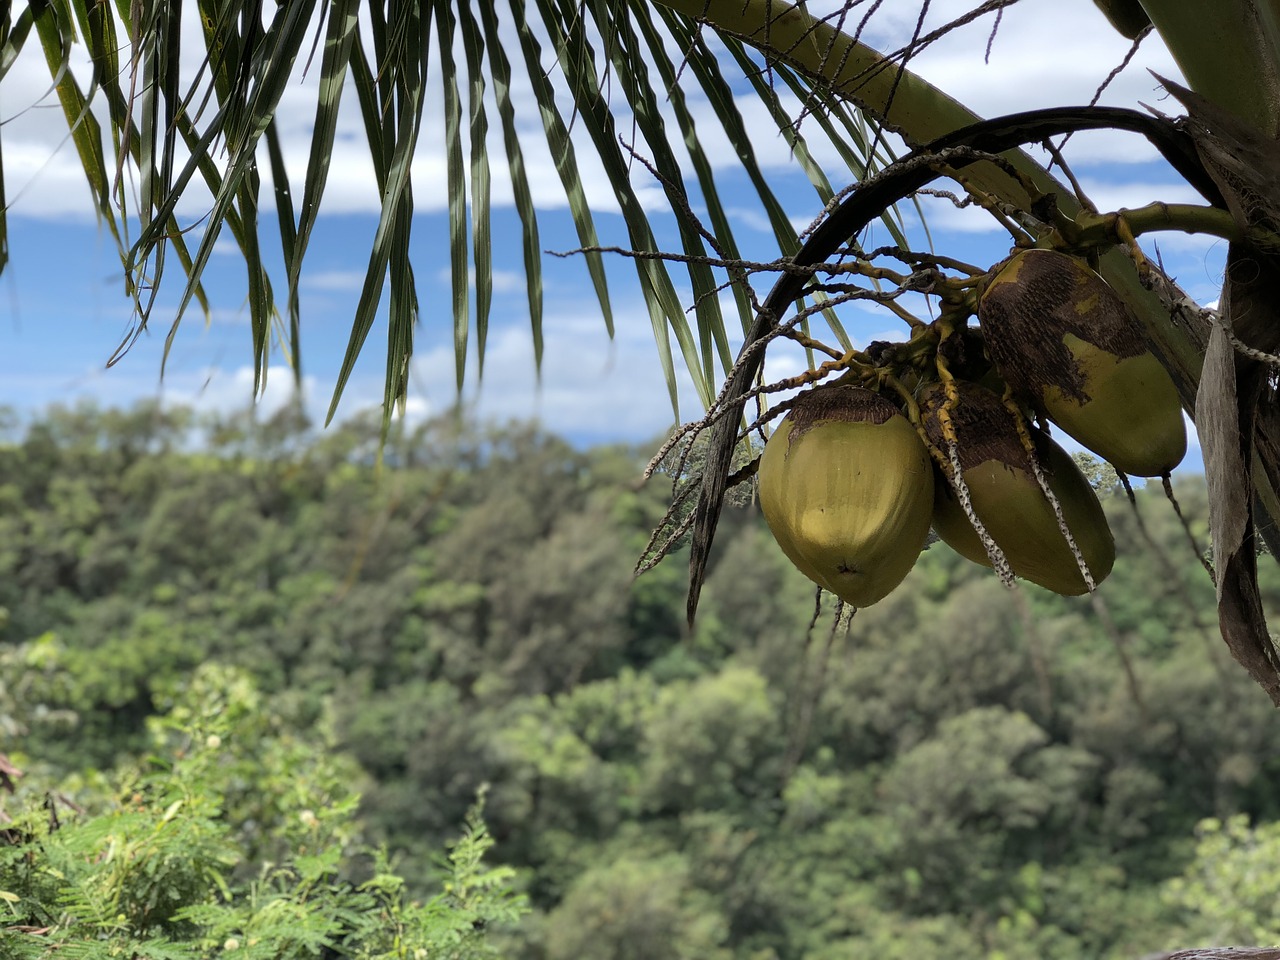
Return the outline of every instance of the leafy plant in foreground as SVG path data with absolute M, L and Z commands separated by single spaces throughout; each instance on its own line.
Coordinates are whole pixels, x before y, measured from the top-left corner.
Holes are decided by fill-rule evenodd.
M 155 754 L 89 783 L 68 783 L 58 792 L 22 787 L 19 808 L 0 845 L 0 953 L 17 959 L 55 956 L 88 960 L 120 957 L 183 960 L 225 955 L 254 960 L 339 956 L 360 960 L 436 957 L 477 958 L 495 955 L 486 933 L 492 926 L 513 923 L 527 910 L 511 886 L 513 870 L 485 866 L 484 855 L 492 845 L 477 802 L 467 818 L 466 829 L 441 865 L 442 891 L 427 901 L 412 900 L 390 857 L 364 843 L 357 815 L 356 766 L 324 740 L 309 741 L 288 732 L 241 671 L 214 665 L 201 668 L 173 697 L 169 710 L 149 723 Z

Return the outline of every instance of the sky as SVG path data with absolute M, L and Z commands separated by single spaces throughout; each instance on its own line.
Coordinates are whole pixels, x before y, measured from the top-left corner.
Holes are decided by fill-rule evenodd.
M 179 290 L 175 270 L 148 331 L 117 365 L 105 366 L 134 320 L 113 243 L 95 219 L 42 58 L 32 42 L 5 79 L 0 94 L 0 130 L 8 195 L 11 262 L 0 278 L 0 402 L 30 412 L 52 402 L 124 405 L 151 397 L 204 410 L 238 410 L 254 402 L 251 345 L 242 266 L 228 242 L 221 240 L 205 279 L 214 302 L 209 322 L 194 310 L 184 319 L 162 372 L 163 346 Z M 608 259 L 617 334 L 610 340 L 581 258 L 544 257 L 545 351 L 540 376 L 534 366 L 516 218 L 494 140 L 494 306 L 482 378 L 472 356 L 461 399 L 482 418 L 536 420 L 578 443 L 651 441 L 675 420 L 658 361 L 652 330 L 629 263 Z M 983 55 L 993 18 L 984 18 L 935 45 L 915 60 L 914 69 L 983 116 L 1087 102 L 1130 47 L 1089 3 L 1024 0 L 1005 10 L 985 63 Z M 355 109 L 342 114 L 328 191 L 303 275 L 303 402 L 322 421 L 346 343 L 376 221 L 378 197 Z M 448 242 L 440 135 L 428 132 L 415 159 L 414 263 L 423 307 L 407 413 L 417 418 L 447 411 L 457 400 L 450 324 Z M 1102 210 L 1138 206 L 1154 200 L 1194 201 L 1195 195 L 1142 139 L 1124 133 L 1073 136 L 1066 153 L 1087 191 Z M 514 89 L 545 249 L 568 251 L 577 245 L 527 84 Z M 797 230 L 812 221 L 823 205 L 745 84 L 738 101 L 767 174 Z M 779 254 L 760 205 L 729 149 L 702 124 L 744 258 L 770 260 Z M 974 263 L 993 264 L 1007 255 L 1008 237 L 988 218 L 939 202 L 927 204 L 926 215 L 935 249 Z M 1226 246 L 1216 240 L 1178 234 L 1157 238 L 1165 268 L 1201 303 L 1217 298 Z M 1149 71 L 1178 78 L 1177 67 L 1153 35 L 1102 96 L 1103 104 L 1177 112 Z M 292 176 L 302 182 L 314 105 L 314 79 L 299 72 L 281 108 L 281 133 Z M 375 328 L 338 412 L 341 418 L 382 400 L 382 328 Z M 630 246 L 602 172 L 578 149 L 602 242 Z M 881 49 L 899 46 L 915 24 L 917 3 L 886 3 L 867 28 L 866 39 Z M 861 308 L 843 317 L 856 342 L 906 338 L 902 322 L 877 308 Z M 277 356 L 257 405 L 267 413 L 294 396 L 294 376 Z M 833 149 L 814 143 L 815 155 L 836 187 L 852 179 Z M 935 0 L 926 25 L 937 25 L 966 10 L 968 3 Z M 681 391 L 681 419 L 696 417 L 700 408 L 686 378 Z M 779 351 L 769 376 L 796 373 L 798 356 Z M 649 203 L 662 202 L 646 171 L 637 167 L 632 175 Z M 427 108 L 424 131 L 440 130 L 438 97 Z M 193 196 L 181 210 L 194 219 L 207 208 L 207 198 Z M 271 244 L 275 214 L 263 212 L 264 243 Z M 691 108 L 710 118 L 708 106 L 693 96 Z

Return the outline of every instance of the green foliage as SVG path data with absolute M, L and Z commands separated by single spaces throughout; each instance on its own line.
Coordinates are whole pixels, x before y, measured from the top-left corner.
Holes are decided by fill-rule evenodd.
M 546 956 L 551 960 L 727 960 L 732 954 L 724 948 L 728 927 L 717 913 L 712 898 L 691 883 L 689 865 L 681 855 L 672 854 L 656 859 L 623 859 L 586 870 L 567 893 L 562 903 L 547 918 Z
M 455 419 L 393 429 L 379 466 L 370 424 L 315 435 L 297 418 L 200 420 L 55 410 L 0 454 L 0 747 L 27 775 L 6 805 L 30 840 L 1 852 L 42 850 L 20 884 L 5 874 L 7 936 L 50 925 L 69 943 L 99 922 L 106 943 L 152 943 L 187 956 L 275 948 L 301 956 L 327 941 L 356 956 L 395 949 L 362 923 L 396 916 L 402 944 L 448 929 L 464 950 L 478 920 L 488 948 L 512 959 L 638 955 L 780 960 L 874 955 L 1126 960 L 1219 931 L 1221 912 L 1164 891 L 1184 869 L 1224 904 L 1237 899 L 1266 924 L 1265 895 L 1247 897 L 1249 870 L 1237 843 L 1206 874 L 1195 854 L 1196 823 L 1248 813 L 1259 838 L 1280 813 L 1275 791 L 1280 715 L 1224 653 L 1213 619 L 1214 590 L 1158 488 L 1106 499 L 1121 556 L 1095 601 L 1001 587 L 994 576 L 934 544 L 899 591 L 835 631 L 829 602 L 815 625 L 813 586 L 790 567 L 749 505 L 726 515 L 697 628 L 685 628 L 680 555 L 631 584 L 630 568 L 664 509 L 667 490 L 633 484 L 644 458 L 626 447 L 582 451 L 524 426 L 480 430 Z M 1204 537 L 1204 490 L 1188 479 L 1176 491 L 1197 536 Z M 1280 607 L 1280 568 L 1263 561 L 1264 602 Z M 441 865 L 436 854 L 462 832 L 461 862 Z M 504 928 L 521 904 L 508 895 L 517 877 L 531 914 Z M 62 829 L 50 832 L 43 791 L 54 790 Z M 485 829 L 471 813 L 483 791 Z
M 99 958 L 145 956 L 165 960 L 193 960 L 219 952 L 255 960 L 316 956 L 324 950 L 358 960 L 434 956 L 476 958 L 495 955 L 484 933 L 489 924 L 513 924 L 524 910 L 522 899 L 512 892 L 510 868 L 487 866 L 482 859 L 492 845 L 476 804 L 443 869 L 443 891 L 426 901 L 414 900 L 386 854 L 363 843 L 354 783 L 359 771 L 348 757 L 333 752 L 331 737 L 306 740 L 284 728 L 281 716 L 269 709 L 245 672 L 210 664 L 173 691 L 166 711 L 149 722 L 153 753 L 110 774 L 38 793 L 32 785 L 0 844 L 0 893 L 5 919 L 0 935 L 6 956 Z
M 782 753 L 779 717 L 769 697 L 766 680 L 752 669 L 729 667 L 716 674 L 693 681 L 677 681 L 663 688 L 657 696 L 654 714 L 649 724 L 641 789 L 647 809 L 673 815 L 690 809 L 739 811 L 754 801 L 766 800 L 775 795 L 781 776 L 780 762 Z
M 1111 464 L 1085 451 L 1080 451 L 1072 454 L 1072 458 L 1096 493 L 1102 498 L 1118 493 L 1123 488 L 1118 473 Z
M 1215 944 L 1244 943 L 1272 944 L 1280 941 L 1280 822 L 1251 826 L 1246 815 L 1235 815 L 1224 821 L 1211 817 L 1198 824 L 1195 857 L 1181 876 L 1170 881 L 1166 889 L 1168 900 L 1185 911 L 1190 934 L 1199 941 Z
M 898 840 L 896 857 L 905 867 L 904 901 L 933 910 L 951 911 L 975 900 L 974 893 L 989 885 L 1012 849 L 1030 834 L 1047 834 L 1071 816 L 1093 763 L 1086 751 L 1050 744 L 1048 734 L 1026 715 L 995 706 L 977 708 L 942 721 L 932 737 L 897 756 L 881 783 Z

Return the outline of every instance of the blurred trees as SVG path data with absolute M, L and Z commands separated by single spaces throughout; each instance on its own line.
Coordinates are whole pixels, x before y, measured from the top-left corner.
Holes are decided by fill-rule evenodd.
M 357 423 L 316 436 L 294 410 L 260 423 L 143 407 L 127 413 L 60 409 L 9 433 L 0 458 L 0 750 L 47 783 L 172 747 L 181 724 L 214 722 L 176 698 L 202 663 L 261 691 L 264 715 L 207 686 L 207 697 L 241 732 L 217 751 L 218 809 L 213 869 L 246 884 L 254 879 L 216 859 L 228 843 L 244 863 L 280 862 L 299 846 L 300 790 L 331 791 L 328 807 L 348 817 L 356 792 L 370 840 L 388 844 L 412 897 L 434 888 L 434 852 L 460 832 L 480 790 L 498 859 L 513 868 L 536 913 L 499 943 L 508 957 L 732 957 L 756 960 L 859 955 L 1042 958 L 1131 957 L 1197 937 L 1275 928 L 1267 894 L 1247 894 L 1277 808 L 1280 720 L 1244 672 L 1225 668 L 1212 617 L 1213 589 L 1160 491 L 1138 490 L 1136 515 L 1122 493 L 1106 500 L 1121 555 L 1096 604 L 1023 587 L 1010 594 L 986 572 L 933 545 L 900 591 L 833 632 L 829 603 L 815 626 L 813 588 L 784 561 L 749 505 L 728 517 L 696 629 L 683 628 L 679 558 L 631 584 L 631 565 L 665 506 L 666 491 L 634 485 L 642 457 L 625 447 L 582 451 L 526 425 L 480 429 L 454 418 L 394 428 L 380 466 L 370 425 Z M 1204 494 L 1191 478 L 1178 491 L 1194 529 L 1203 528 Z M 1266 602 L 1280 601 L 1280 577 L 1264 566 Z
M 1274 943 L 1280 940 L 1280 913 L 1276 910 L 1280 897 L 1280 824 L 1272 823 L 1251 827 L 1246 816 L 1236 815 L 1224 821 L 1209 817 L 1198 826 L 1195 858 L 1182 875 L 1171 881 L 1166 890 L 1168 899 L 1193 915 L 1192 928 L 1209 942 L 1220 943 L 1235 942 Z

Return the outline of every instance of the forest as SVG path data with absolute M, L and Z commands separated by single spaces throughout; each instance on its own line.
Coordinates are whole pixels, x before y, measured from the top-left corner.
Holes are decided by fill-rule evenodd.
M 891 597 L 843 620 L 785 560 L 747 497 L 726 511 L 696 625 L 685 627 L 686 564 L 680 552 L 637 579 L 632 569 L 682 477 L 638 481 L 653 445 L 579 448 L 530 424 L 480 425 L 459 416 L 396 426 L 380 447 L 378 419 L 317 431 L 293 408 L 268 417 L 212 415 L 148 404 L 128 410 L 54 407 L 29 420 L 7 413 L 0 445 L 0 953 L 16 957 L 508 957 L 532 960 L 734 960 L 1134 958 L 1177 946 L 1280 942 L 1280 715 L 1221 643 L 1201 555 L 1207 541 L 1203 477 L 1181 474 L 1174 483 L 1186 530 L 1157 482 L 1127 497 L 1112 474 L 1092 464 L 1120 553 L 1113 574 L 1093 597 L 1064 598 L 1028 585 L 1006 591 L 994 575 L 935 543 Z M 1268 609 L 1280 609 L 1280 570 L 1264 556 L 1260 581 Z

